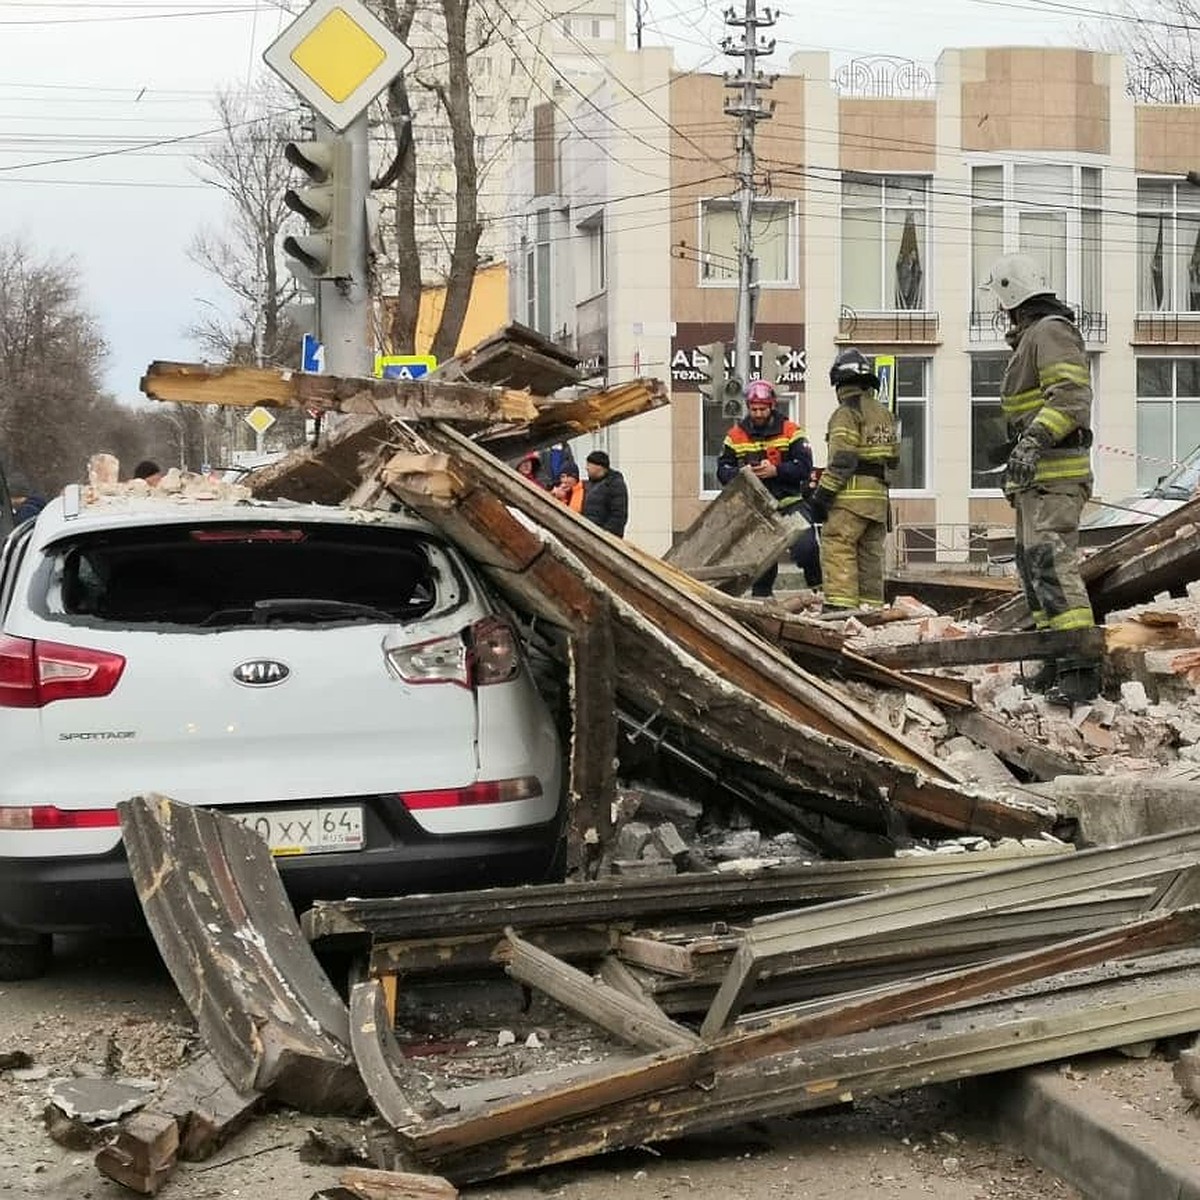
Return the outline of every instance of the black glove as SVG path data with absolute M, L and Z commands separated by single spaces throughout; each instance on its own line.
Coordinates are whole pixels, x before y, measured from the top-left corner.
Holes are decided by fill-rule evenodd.
M 827 490 L 818 488 L 809 500 L 808 505 L 810 519 L 813 524 L 823 524 L 828 517 L 831 499 Z
M 1006 485 L 1018 490 L 1029 488 L 1034 484 L 1038 464 L 1043 452 L 1051 443 L 1052 437 L 1046 428 L 1035 423 L 1020 437 L 1008 459 L 1005 479 Z

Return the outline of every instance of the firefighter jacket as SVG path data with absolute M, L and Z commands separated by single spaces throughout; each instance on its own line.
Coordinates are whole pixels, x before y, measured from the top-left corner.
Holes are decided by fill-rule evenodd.
M 1037 463 L 1034 486 L 1064 482 L 1092 484 L 1089 450 L 1092 442 L 1090 376 L 1082 337 L 1068 316 L 1055 313 L 1037 316 L 1015 328 L 1010 336 L 1014 349 L 1001 383 L 1001 407 L 1008 424 L 1009 442 L 1013 444 L 1035 424 L 1048 442 Z M 1006 493 L 1015 490 L 1005 484 Z
M 842 386 L 837 389 L 839 402 L 827 425 L 827 462 L 816 493 L 827 510 L 837 505 L 867 520 L 885 522 L 888 514 L 888 470 L 898 465 L 899 457 L 895 421 L 889 409 L 879 401 L 874 391 L 853 386 Z
M 783 511 L 801 502 L 809 493 L 813 464 L 812 451 L 803 429 L 776 410 L 766 424 L 756 427 L 747 415 L 730 429 L 725 438 L 717 463 L 717 479 L 723 485 L 731 481 L 743 467 L 766 461 L 773 462 L 777 472 L 775 477 L 761 480 Z

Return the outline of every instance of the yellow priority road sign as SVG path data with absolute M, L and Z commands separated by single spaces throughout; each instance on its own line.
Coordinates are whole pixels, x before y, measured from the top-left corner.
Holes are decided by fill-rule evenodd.
M 412 51 L 358 0 L 315 0 L 264 52 L 264 61 L 294 89 L 337 132 L 344 130 L 412 59 Z
M 275 416 L 267 409 L 257 405 L 242 418 L 259 436 L 263 435 L 276 421 Z

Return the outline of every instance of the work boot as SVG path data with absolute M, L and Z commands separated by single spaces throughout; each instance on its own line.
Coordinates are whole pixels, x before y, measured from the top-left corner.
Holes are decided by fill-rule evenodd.
M 1100 662 L 1094 659 L 1064 659 L 1057 662 L 1057 680 L 1045 693 L 1046 701 L 1052 704 L 1070 707 L 1093 700 L 1099 695 L 1101 682 Z
M 1025 688 L 1030 692 L 1046 693 L 1055 685 L 1058 679 L 1058 663 L 1051 658 L 1043 661 L 1036 672 L 1032 675 L 1027 677 L 1022 673 L 1022 681 Z

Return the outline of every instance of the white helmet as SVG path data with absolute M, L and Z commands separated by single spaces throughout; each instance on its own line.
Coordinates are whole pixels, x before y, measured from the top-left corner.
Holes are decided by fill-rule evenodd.
M 997 297 L 1002 308 L 1006 310 L 1012 310 L 1033 296 L 1054 294 L 1054 290 L 1049 284 L 1044 270 L 1033 258 L 1023 254 L 1012 254 L 999 257 L 992 266 L 985 284 Z

